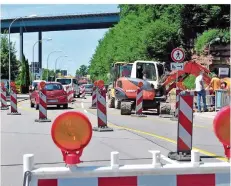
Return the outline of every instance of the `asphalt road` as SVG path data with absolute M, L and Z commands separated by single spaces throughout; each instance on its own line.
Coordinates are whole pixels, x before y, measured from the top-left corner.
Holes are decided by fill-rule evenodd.
M 176 151 L 177 122 L 165 118 L 161 118 L 153 113 L 149 113 L 146 118 L 136 118 L 129 116 L 120 116 L 119 110 L 107 108 L 108 114 L 108 125 L 114 129 L 114 132 L 94 132 L 91 142 L 84 150 L 81 160 L 83 160 L 83 166 L 88 165 L 110 165 L 110 151 L 116 151 L 120 152 L 121 164 L 136 164 L 151 163 L 151 154 L 147 151 L 152 150 L 160 150 L 162 154 L 166 157 L 169 151 Z M 35 155 L 36 166 L 64 166 L 60 150 L 55 145 L 52 140 L 50 133 L 52 122 L 44 123 L 37 123 L 33 120 L 38 119 L 38 112 L 34 108 L 30 108 L 28 99 L 19 103 L 18 110 L 22 115 L 16 116 L 7 115 L 9 111 L 1 111 L 1 179 L 1 186 L 15 186 L 22 185 L 22 160 L 23 154 L 32 153 Z M 212 128 L 212 119 L 196 116 L 194 117 L 193 147 L 200 151 L 203 161 L 223 161 L 225 160 L 222 146 L 214 135 Z M 53 121 L 60 114 L 69 110 L 73 110 L 82 112 L 88 116 L 93 126 L 97 125 L 96 109 L 89 109 L 91 102 L 91 96 L 86 99 L 77 99 L 74 103 L 69 105 L 69 109 L 66 110 L 54 108 L 48 108 L 48 118 Z M 166 158 L 161 163 L 169 163 Z

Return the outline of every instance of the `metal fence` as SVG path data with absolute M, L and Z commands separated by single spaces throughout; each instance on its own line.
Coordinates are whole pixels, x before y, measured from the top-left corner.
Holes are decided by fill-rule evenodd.
M 215 93 L 215 109 L 216 111 L 219 110 L 224 107 L 230 104 L 230 94 L 228 90 L 216 90 Z

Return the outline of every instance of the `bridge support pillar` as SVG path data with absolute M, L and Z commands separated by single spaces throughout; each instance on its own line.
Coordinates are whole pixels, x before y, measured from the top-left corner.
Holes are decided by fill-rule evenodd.
M 38 57 L 39 69 L 43 68 L 42 67 L 42 42 L 39 42 L 38 45 Z M 40 30 L 38 33 L 38 40 L 42 40 L 42 33 Z
M 23 27 L 20 27 L 20 60 L 22 63 L 23 55 Z

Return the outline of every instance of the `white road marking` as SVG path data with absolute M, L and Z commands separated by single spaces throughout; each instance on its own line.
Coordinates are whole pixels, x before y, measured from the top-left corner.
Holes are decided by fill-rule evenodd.
M 82 108 L 84 108 L 84 105 L 82 101 L 81 104 Z
M 89 113 L 88 112 L 85 108 L 84 111 L 85 113 Z

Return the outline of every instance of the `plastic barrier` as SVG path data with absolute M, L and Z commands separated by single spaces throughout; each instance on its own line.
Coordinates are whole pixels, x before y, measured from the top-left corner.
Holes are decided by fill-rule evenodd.
M 23 186 L 72 186 L 76 185 L 81 186 L 154 186 L 152 185 L 164 186 L 168 185 L 175 186 L 230 186 L 230 165 L 228 162 L 210 163 L 200 163 L 199 151 L 192 151 L 192 158 L 191 162 L 185 163 L 175 163 L 162 165 L 161 160 L 161 155 L 159 151 L 150 151 L 152 154 L 152 163 L 148 164 L 128 165 L 120 165 L 118 152 L 111 152 L 111 159 L 110 166 L 100 167 L 77 167 L 75 164 L 67 167 L 48 167 L 34 168 L 34 154 L 27 154 L 23 156 L 24 184 Z
M 141 82 L 138 83 L 136 98 L 136 107 L 135 114 L 131 114 L 131 116 L 142 117 L 147 117 L 147 116 L 143 114 L 143 89 L 142 91 L 143 83 Z
M 0 86 L 1 90 L 1 110 L 8 110 L 9 109 L 7 103 L 6 93 L 6 89 L 3 82 L 2 84 L 1 82 L 1 88 Z
M 40 82 L 39 87 L 40 85 L 39 96 L 39 119 L 35 119 L 35 122 L 51 122 L 51 120 L 47 118 L 47 103 L 46 90 L 44 89 L 45 85 L 45 82 Z
M 85 86 L 83 84 L 81 87 L 80 85 L 81 98 L 86 99 L 85 95 L 86 96 L 85 90 Z
M 77 166 L 81 163 L 80 158 L 84 149 L 89 143 L 92 137 L 92 126 L 88 118 L 80 112 L 68 111 L 58 116 L 52 125 L 51 132 L 52 138 L 57 147 L 61 150 L 66 167 L 47 167 L 35 168 L 34 158 L 34 154 L 25 154 L 23 157 L 23 169 L 24 181 L 23 186 L 73 186 L 75 185 L 84 186 L 152 186 L 155 184 L 161 186 L 171 185 L 172 186 L 203 186 L 207 185 L 212 186 L 228 186 L 230 183 L 230 170 L 231 166 L 229 162 L 207 163 L 201 163 L 199 153 L 198 151 L 191 151 L 191 162 L 184 163 L 180 163 L 171 160 L 160 154 L 160 151 L 149 151 L 152 155 L 152 162 L 149 164 L 127 165 L 121 165 L 119 158 L 119 152 L 111 152 L 111 159 L 110 166 L 96 167 Z M 163 165 L 162 157 L 168 163 Z
M 73 101 L 74 95 L 74 91 L 72 86 L 67 86 L 66 89 L 67 95 L 68 103 L 71 103 Z
M 229 92 L 226 90 L 217 90 L 215 93 L 215 109 L 216 111 L 219 110 L 224 107 L 230 104 L 230 99 Z
M 178 121 L 178 125 L 177 144 L 177 152 L 170 152 L 168 156 L 172 159 L 180 161 L 183 160 L 189 160 L 191 159 L 191 155 L 190 155 L 192 147 L 192 142 L 193 122 L 193 101 L 194 95 L 192 92 L 188 92 L 182 91 L 179 95 L 179 106 Z
M 97 108 L 96 105 L 97 102 L 96 91 L 97 88 L 94 84 L 93 88 L 92 97 L 92 104 L 90 108 L 91 109 L 96 109 Z
M 97 114 L 98 122 L 98 126 L 93 128 L 94 131 L 100 131 L 98 132 L 109 131 L 113 131 L 113 129 L 107 126 L 107 117 L 106 100 L 106 91 L 105 87 L 98 87 L 98 88 L 96 92 L 97 102 Z
M 17 107 L 17 96 L 15 86 L 11 86 L 10 97 L 11 108 L 11 112 L 9 113 L 6 114 L 8 115 L 20 115 L 22 114 L 18 112 Z

